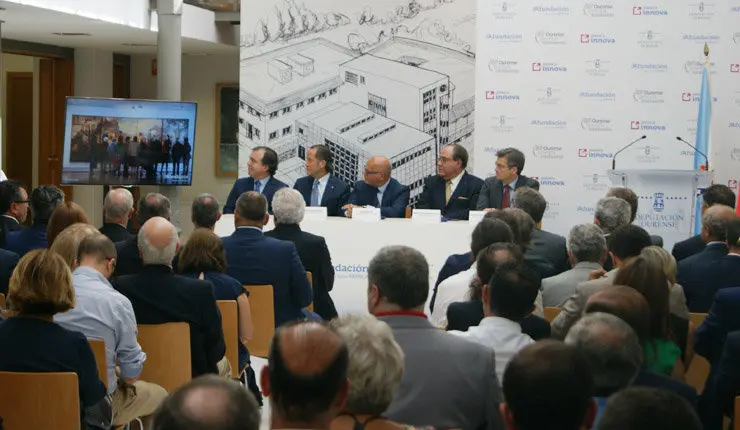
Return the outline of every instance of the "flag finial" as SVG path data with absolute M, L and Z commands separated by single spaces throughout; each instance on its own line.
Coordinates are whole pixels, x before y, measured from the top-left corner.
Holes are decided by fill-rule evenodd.
M 708 43 L 705 42 L 704 48 L 703 52 L 704 52 L 705 57 L 708 57 L 710 52 L 709 48 Z

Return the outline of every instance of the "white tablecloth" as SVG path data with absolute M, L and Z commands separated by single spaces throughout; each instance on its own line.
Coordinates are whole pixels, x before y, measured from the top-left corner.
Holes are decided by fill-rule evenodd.
M 300 227 L 305 231 L 325 237 L 336 273 L 334 288 L 330 293 L 340 314 L 366 312 L 367 282 L 367 267 L 371 258 L 385 245 L 406 245 L 416 248 L 424 254 L 430 267 L 430 293 L 439 271 L 448 256 L 454 253 L 463 253 L 469 251 L 470 237 L 474 226 L 465 221 L 453 221 L 437 224 L 428 224 L 415 222 L 409 219 L 388 219 L 373 223 L 342 218 L 330 218 L 325 221 L 304 221 Z M 223 215 L 221 220 L 216 225 L 215 232 L 220 236 L 229 236 L 235 230 L 233 215 Z M 265 231 L 273 229 L 272 221 L 265 227 Z

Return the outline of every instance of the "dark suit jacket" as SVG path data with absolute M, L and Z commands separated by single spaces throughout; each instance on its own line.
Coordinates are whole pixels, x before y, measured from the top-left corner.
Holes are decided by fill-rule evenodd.
M 447 310 L 447 319 L 448 323 L 447 330 L 467 331 L 469 327 L 479 325 L 480 321 L 484 318 L 483 305 L 482 300 L 470 300 L 468 301 L 451 303 Z M 523 333 L 535 340 L 546 339 L 550 338 L 551 334 L 550 324 L 544 319 L 535 315 L 530 315 L 520 322 Z
M 701 252 L 685 259 L 679 262 L 677 266 L 677 283 L 682 286 L 685 294 L 688 308 L 690 312 L 697 312 L 704 313 L 708 312 L 718 288 L 716 284 L 722 277 L 731 275 L 732 274 L 711 273 L 709 268 L 720 269 L 715 263 L 728 254 L 727 246 L 723 243 L 713 243 L 707 247 Z
M 380 207 L 381 211 L 381 216 L 387 218 L 405 218 L 405 208 L 409 205 L 410 192 L 409 188 L 401 184 L 394 178 L 390 178 L 389 182 L 383 195 L 383 200 Z M 378 189 L 367 184 L 363 181 L 357 181 L 349 197 L 347 203 L 357 205 L 378 207 Z
M 485 180 L 480 191 L 480 196 L 476 207 L 478 211 L 489 208 L 501 209 L 504 188 L 504 184 L 494 176 Z M 536 180 L 520 174 L 515 185 L 515 190 L 521 187 L 527 187 L 539 190 L 540 183 Z
M 250 191 L 254 191 L 254 179 L 251 177 L 244 177 L 236 180 L 228 196 L 226 203 L 223 208 L 223 213 L 228 214 L 234 213 L 237 199 L 245 192 Z M 271 214 L 272 210 L 271 203 L 274 195 L 279 189 L 287 187 L 287 185 L 273 177 L 272 176 L 261 191 L 267 200 L 268 204 L 268 210 Z
M 349 186 L 335 175 L 332 174 L 329 179 L 324 190 L 320 204 L 321 206 L 326 207 L 328 216 L 342 216 L 343 213 L 341 209 L 347 202 L 350 194 L 350 190 Z M 315 178 L 310 176 L 306 176 L 297 180 L 294 185 L 294 189 L 298 190 L 303 196 L 307 206 L 309 206 L 311 201 L 311 195 Z
M 108 223 L 106 222 L 99 230 L 102 234 L 106 236 L 115 243 L 125 241 L 129 239 L 133 236 L 125 227 L 119 224 L 115 223 Z
M 440 270 L 433 292 L 430 303 L 430 310 L 433 311 L 439 284 L 446 279 L 470 268 L 473 262 L 472 256 L 472 252 L 468 252 L 464 254 L 454 254 L 449 256 Z
M 126 241 L 115 243 L 117 255 L 116 265 L 113 276 L 120 276 L 124 275 L 137 274 L 141 272 L 143 265 L 138 248 L 138 237 L 134 235 Z
M 481 188 L 484 182 L 479 178 L 466 172 L 465 171 L 450 198 L 449 202 L 445 203 L 446 180 L 437 175 L 430 176 L 425 179 L 423 190 L 415 207 L 419 209 L 440 209 L 442 217 L 458 220 L 468 220 L 470 210 L 475 210 Z
M 552 265 L 555 272 L 558 274 L 570 269 L 565 237 L 536 228 L 533 232 L 531 244 L 527 250 L 527 254 L 537 255 L 541 257 Z
M 632 384 L 634 386 L 640 386 L 664 389 L 671 391 L 687 400 L 695 409 L 697 405 L 697 394 L 696 389 L 689 385 L 662 374 L 657 373 L 644 368 L 642 368 L 635 379 Z
M 329 251 L 324 238 L 307 232 L 303 232 L 298 225 L 277 224 L 273 230 L 265 232 L 265 236 L 294 243 L 301 261 L 305 270 L 311 272 L 313 281 L 314 312 L 318 314 L 325 320 L 330 320 L 338 316 L 335 306 L 329 294 L 333 287 L 335 274 Z
M 664 243 L 662 236 L 656 235 L 650 235 L 651 243 L 652 245 L 660 247 L 663 247 Z
M 707 316 L 701 325 L 695 330 L 695 341 L 694 348 L 695 352 L 704 357 L 711 363 L 716 363 L 722 352 L 727 334 L 733 331 L 740 330 L 740 286 L 719 290 L 711 307 Z
M 192 374 L 193 378 L 208 373 L 218 373 L 217 363 L 224 357 L 225 349 L 220 314 L 217 307 L 213 287 L 210 282 L 177 275 L 168 266 L 144 266 L 139 274 L 122 276 L 114 279 L 114 287 L 131 301 L 138 324 L 161 324 L 171 322 L 187 322 L 190 327 Z
M 46 231 L 47 227 L 47 222 L 42 222 L 38 223 L 34 223 L 31 227 L 6 233 L 6 249 L 17 254 L 22 258 L 27 252 L 37 249 L 42 249 L 48 247 Z
M 717 367 L 715 382 L 716 389 L 714 397 L 719 412 L 723 412 L 729 416 L 734 415 L 734 398 L 740 394 L 740 331 L 734 331 L 728 335 L 724 346 L 723 353 Z M 740 417 L 734 416 L 737 421 Z
M 2 227 L 3 231 L 8 232 L 12 232 L 22 230 L 26 227 L 21 224 L 14 218 L 7 216 L 0 216 L 0 224 Z
M 6 296 L 8 295 L 9 280 L 19 260 L 19 256 L 12 252 L 4 249 L 0 249 L 0 292 Z
M 672 254 L 676 260 L 678 262 L 700 252 L 704 249 L 706 245 L 702 240 L 700 235 L 696 235 L 680 242 L 675 243 L 672 252 Z
M 302 309 L 308 306 L 313 300 L 313 295 L 303 266 L 293 243 L 265 236 L 262 232 L 254 228 L 240 227 L 230 236 L 221 238 L 226 252 L 227 266 L 226 274 L 236 279 L 243 285 L 272 285 L 274 293 L 274 303 L 275 323 L 276 327 L 284 323 L 303 318 Z

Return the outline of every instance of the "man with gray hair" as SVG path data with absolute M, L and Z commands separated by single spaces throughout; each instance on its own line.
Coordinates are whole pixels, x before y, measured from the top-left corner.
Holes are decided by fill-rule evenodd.
M 98 230 L 103 234 L 109 238 L 113 243 L 125 241 L 131 238 L 132 234 L 127 229 L 129 220 L 134 212 L 133 203 L 134 205 L 133 197 L 130 191 L 125 188 L 116 188 L 110 190 L 105 197 L 104 202 L 104 212 L 105 220 L 103 226 Z
M 594 218 L 594 223 L 599 226 L 607 237 L 616 229 L 621 226 L 631 224 L 631 208 L 629 203 L 621 198 L 613 197 L 606 197 L 599 200 L 596 207 Z
M 496 374 L 495 355 L 493 350 L 440 330 L 429 322 L 424 313 L 424 308 L 429 292 L 429 268 L 425 258 L 418 250 L 405 246 L 389 246 L 381 249 L 370 261 L 368 269 L 368 311 L 391 327 L 396 341 L 404 352 L 405 371 L 400 390 L 384 415 L 395 421 L 414 426 L 430 425 L 436 428 L 454 428 L 469 429 L 485 427 L 490 430 L 504 428 L 498 408 L 502 400 L 501 388 Z
M 196 228 L 205 228 L 212 231 L 215 229 L 215 225 L 221 217 L 219 201 L 212 195 L 207 193 L 204 193 L 197 196 L 192 203 L 191 214 L 191 220 Z
M 131 301 L 138 324 L 162 324 L 172 322 L 186 322 L 190 325 L 192 374 L 193 377 L 209 373 L 217 373 L 223 376 L 230 376 L 231 372 L 230 365 L 224 356 L 225 350 L 220 314 L 217 307 L 212 283 L 206 281 L 177 275 L 173 272 L 171 263 L 180 246 L 176 227 L 163 217 L 153 217 L 144 224 L 138 233 L 138 245 L 143 265 L 139 273 L 121 276 L 114 281 L 115 288 Z
M 561 307 L 575 291 L 577 285 L 588 280 L 591 272 L 595 270 L 601 270 L 607 254 L 606 240 L 603 232 L 599 226 L 594 224 L 582 224 L 575 226 L 570 230 L 568 240 L 568 255 L 573 268 L 556 276 L 547 278 L 542 280 L 543 296 L 543 305 L 549 307 Z
M 275 193 L 272 204 L 275 227 L 272 231 L 265 232 L 265 236 L 294 243 L 302 264 L 306 271 L 311 273 L 314 302 L 314 311 L 325 320 L 330 320 L 338 316 L 332 297 L 328 293 L 333 289 L 335 273 L 328 247 L 324 238 L 301 230 L 300 223 L 303 219 L 305 210 L 305 201 L 299 192 L 290 188 L 283 188 Z
M 641 368 L 643 355 L 643 351 L 636 333 L 628 324 L 616 316 L 604 313 L 596 312 L 584 316 L 571 328 L 565 339 L 566 344 L 575 346 L 585 353 L 590 363 L 594 377 L 595 389 L 595 396 L 598 402 L 598 410 L 595 427 L 609 397 L 613 394 L 629 386 L 637 376 Z
M 117 276 L 140 273 L 143 266 L 139 251 L 139 236 L 133 236 L 125 241 L 116 243 L 116 247 L 118 258 L 115 270 L 114 277 Z M 154 217 L 161 217 L 169 221 L 171 217 L 171 207 L 169 199 L 165 196 L 159 193 L 150 193 L 140 199 L 138 206 L 138 222 L 141 227 L 150 219 Z

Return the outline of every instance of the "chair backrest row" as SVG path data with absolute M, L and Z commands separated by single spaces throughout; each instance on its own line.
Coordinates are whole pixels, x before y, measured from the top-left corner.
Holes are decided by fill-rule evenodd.
M 250 304 L 254 329 L 254 334 L 252 339 L 249 344 L 250 354 L 258 357 L 267 358 L 269 354 L 269 348 L 275 329 L 274 300 L 272 285 L 247 285 L 243 287 L 249 292 Z
M 239 369 L 239 358 L 238 354 L 239 350 L 238 315 L 238 306 L 236 301 L 232 300 L 218 300 L 217 304 L 221 314 L 222 320 L 222 326 L 226 350 L 226 356 L 231 366 L 234 376 L 238 378 L 241 374 L 242 369 Z
M 80 430 L 80 410 L 78 381 L 77 374 L 72 372 L 60 373 L 32 373 L 0 372 L 0 412 L 5 430 L 45 429 L 66 430 Z

